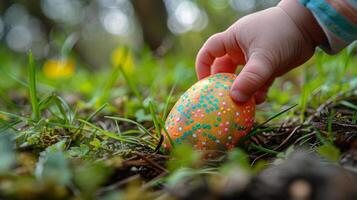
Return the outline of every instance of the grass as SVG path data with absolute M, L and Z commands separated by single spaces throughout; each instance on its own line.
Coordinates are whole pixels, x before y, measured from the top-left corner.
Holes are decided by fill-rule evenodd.
M 355 91 L 357 70 L 351 66 L 357 64 L 357 59 L 352 50 L 346 50 L 336 56 L 330 57 L 319 51 L 301 70 L 291 72 L 290 79 L 277 81 L 269 96 L 269 101 L 258 108 L 256 124 L 252 130 L 241 142 L 239 146 L 242 150 L 237 149 L 215 160 L 201 158 L 205 156 L 188 146 L 176 146 L 169 136 L 165 127 L 165 119 L 178 97 L 196 80 L 192 66 L 194 61 L 178 55 L 169 55 L 165 58 L 157 59 L 143 52 L 133 74 L 128 73 L 122 64 L 109 69 L 105 68 L 94 74 L 82 67 L 69 79 L 50 80 L 41 70 L 40 62 L 35 62 L 30 52 L 26 62 L 28 66 L 24 71 L 15 71 L 10 67 L 4 66 L 6 84 L 0 84 L 1 92 L 0 107 L 0 141 L 4 140 L 1 136 L 11 135 L 9 142 L 16 148 L 9 150 L 8 155 L 16 154 L 17 159 L 11 158 L 6 168 L 0 169 L 0 199 L 3 195 L 20 198 L 29 193 L 36 198 L 38 194 L 55 199 L 71 198 L 86 199 L 109 199 L 108 195 L 118 196 L 140 194 L 163 199 L 171 194 L 166 187 L 177 187 L 189 177 L 199 182 L 203 176 L 213 180 L 225 176 L 238 168 L 246 168 L 245 177 L 256 176 L 258 171 L 270 166 L 274 159 L 288 159 L 289 155 L 301 146 L 334 162 L 342 159 L 341 154 L 349 151 L 338 146 L 347 146 L 351 143 L 346 134 L 357 122 Z M 161 147 L 165 133 L 174 150 L 169 156 Z M 1 179 L 11 183 L 13 187 L 4 189 Z M 277 88 L 285 84 L 291 88 L 280 93 Z M 303 77 L 301 84 L 294 84 L 296 77 Z M 30 188 L 37 184 L 38 193 Z M 5 162 L 5 156 L 0 158 L 0 162 Z
M 256 126 L 252 129 L 248 135 L 241 140 L 241 144 L 245 142 L 251 138 L 252 137 L 260 133 L 268 130 L 272 128 L 263 128 L 264 124 L 265 125 L 276 118 L 277 118 L 297 106 L 297 104 L 294 105 L 289 107 L 277 113 L 270 117 L 266 120 L 260 124 Z M 273 129 L 275 129 L 274 127 Z
M 35 121 L 39 120 L 40 116 L 40 111 L 38 103 L 37 95 L 36 80 L 36 70 L 33 57 L 32 52 L 29 52 L 29 64 L 28 68 L 29 80 L 29 91 L 32 108 L 33 116 Z

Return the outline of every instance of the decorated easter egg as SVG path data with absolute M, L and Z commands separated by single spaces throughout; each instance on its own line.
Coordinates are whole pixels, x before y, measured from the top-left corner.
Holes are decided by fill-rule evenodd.
M 186 143 L 192 145 L 197 149 L 202 150 L 218 150 L 225 151 L 234 147 L 242 137 L 246 135 L 250 130 L 254 122 L 255 106 L 255 102 L 252 97 L 248 102 L 241 104 L 236 103 L 231 99 L 230 92 L 230 88 L 237 75 L 228 73 L 219 73 L 208 77 L 199 81 L 186 91 L 180 98 L 170 112 L 165 123 L 167 132 L 163 133 L 164 137 L 164 141 L 163 146 L 169 150 L 172 146 L 170 140 L 175 144 L 179 144 Z

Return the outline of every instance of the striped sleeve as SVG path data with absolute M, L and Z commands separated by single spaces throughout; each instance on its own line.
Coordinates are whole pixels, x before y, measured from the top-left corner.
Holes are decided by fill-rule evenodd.
M 328 44 L 324 44 L 320 47 L 329 53 L 336 53 L 357 39 L 357 0 L 300 0 L 300 3 L 309 9 L 313 14 L 322 28 L 326 35 L 328 40 Z

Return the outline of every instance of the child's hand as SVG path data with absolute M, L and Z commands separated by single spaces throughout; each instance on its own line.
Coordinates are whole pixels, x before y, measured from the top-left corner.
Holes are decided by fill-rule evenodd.
M 210 37 L 199 51 L 196 62 L 196 70 L 199 79 L 218 72 L 227 72 L 234 73 L 236 69 L 237 65 L 246 64 L 232 86 L 231 91 L 231 95 L 234 100 L 238 102 L 244 102 L 254 95 L 257 103 L 261 103 L 265 100 L 268 90 L 276 77 L 281 75 L 298 66 L 306 61 L 313 55 L 315 47 L 324 41 L 325 37 L 321 29 L 311 13 L 295 0 L 284 0 L 276 7 L 271 8 L 243 17 L 225 31 L 214 35 Z

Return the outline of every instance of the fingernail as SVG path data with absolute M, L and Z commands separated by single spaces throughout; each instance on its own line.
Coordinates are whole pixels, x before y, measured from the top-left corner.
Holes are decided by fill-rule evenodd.
M 239 102 L 246 102 L 249 98 L 250 97 L 241 92 L 234 90 L 232 91 L 231 92 L 231 97 L 232 97 L 234 101 Z

